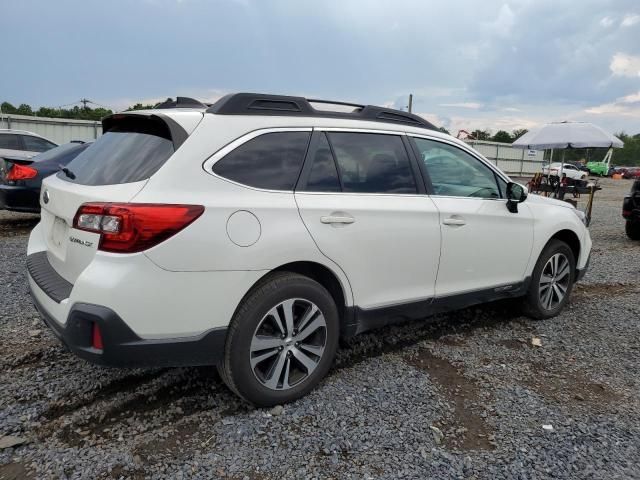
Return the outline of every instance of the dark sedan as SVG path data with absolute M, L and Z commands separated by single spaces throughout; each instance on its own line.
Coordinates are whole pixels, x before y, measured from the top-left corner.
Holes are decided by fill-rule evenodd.
M 78 142 L 70 142 L 59 146 L 28 159 L 16 157 L 5 157 L 0 160 L 0 208 L 14 211 L 40 213 L 40 190 L 43 179 L 57 172 L 60 168 L 65 166 L 90 145 L 90 143 Z

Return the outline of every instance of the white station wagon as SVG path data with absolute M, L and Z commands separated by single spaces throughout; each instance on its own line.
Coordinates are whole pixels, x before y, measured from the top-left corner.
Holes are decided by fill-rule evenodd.
M 555 316 L 565 307 L 574 283 L 586 272 L 592 242 L 582 216 L 571 204 L 531 195 L 467 145 L 444 133 L 417 115 L 375 106 L 351 105 L 348 113 L 328 110 L 333 102 L 285 96 L 242 93 L 229 95 L 210 106 L 182 97 L 151 110 L 115 114 L 103 119 L 104 135 L 57 174 L 44 180 L 41 197 L 42 217 L 30 236 L 27 261 L 32 296 L 45 321 L 74 353 L 95 363 L 118 366 L 216 365 L 227 385 L 243 399 L 263 407 L 298 399 L 317 385 L 330 368 L 340 340 L 383 325 L 507 297 L 521 297 L 525 313 L 537 319 Z

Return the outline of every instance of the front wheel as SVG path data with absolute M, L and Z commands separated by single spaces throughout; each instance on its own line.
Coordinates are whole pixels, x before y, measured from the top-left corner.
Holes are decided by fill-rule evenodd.
M 337 308 L 332 297 L 324 287 L 312 279 L 295 273 L 281 272 L 271 275 L 247 295 L 235 314 L 228 331 L 223 362 L 218 368 L 222 378 L 232 391 L 256 406 L 265 407 L 289 402 L 301 397 L 314 388 L 327 373 L 334 359 L 339 337 L 339 318 Z
M 625 224 L 625 231 L 628 237 L 632 240 L 640 240 L 640 220 L 633 221 L 628 219 Z
M 566 243 L 554 239 L 549 242 L 540 255 L 533 272 L 529 289 L 525 297 L 524 310 L 527 315 L 535 319 L 544 319 L 553 317 L 559 314 L 567 303 L 572 290 L 575 276 L 575 260 L 572 250 Z

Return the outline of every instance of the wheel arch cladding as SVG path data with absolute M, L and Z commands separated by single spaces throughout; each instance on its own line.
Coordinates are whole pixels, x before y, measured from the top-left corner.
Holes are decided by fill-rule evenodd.
M 341 322 L 343 322 L 346 309 L 346 302 L 344 289 L 338 277 L 327 267 L 318 263 L 306 261 L 299 261 L 283 265 L 273 270 L 275 272 L 284 272 L 282 271 L 297 273 L 308 277 L 316 281 L 326 288 L 333 298 L 337 308 Z
M 557 232 L 550 238 L 547 244 L 552 240 L 556 239 L 561 241 L 565 243 L 569 246 L 572 251 L 577 269 L 581 247 L 580 240 L 576 233 L 571 230 L 565 229 Z

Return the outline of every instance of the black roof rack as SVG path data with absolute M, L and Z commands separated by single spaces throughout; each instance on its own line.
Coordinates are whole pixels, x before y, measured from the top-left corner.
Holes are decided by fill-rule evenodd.
M 157 104 L 152 108 L 157 109 L 180 108 L 207 108 L 207 105 L 199 101 L 189 97 L 182 97 L 178 96 L 175 100 L 168 98 L 163 102 Z
M 365 120 L 392 123 L 398 123 L 433 130 L 438 130 L 436 126 L 419 116 L 407 112 L 378 106 L 357 104 L 335 101 L 312 99 L 307 99 L 303 97 L 250 93 L 237 93 L 224 96 L 206 110 L 206 112 L 222 115 L 261 115 L 286 116 L 322 117 Z M 320 110 L 313 108 L 312 103 L 328 104 L 354 107 L 354 111 L 346 112 Z

